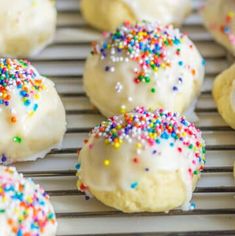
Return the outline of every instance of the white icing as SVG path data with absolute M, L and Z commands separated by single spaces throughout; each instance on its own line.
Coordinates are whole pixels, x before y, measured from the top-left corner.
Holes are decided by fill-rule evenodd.
M 195 123 L 199 121 L 199 117 L 197 115 L 195 111 L 198 99 L 195 99 L 191 104 L 188 109 L 184 112 L 184 116 L 186 117 L 188 121 L 193 122 Z
M 3 164 L 5 165 L 12 164 L 12 162 L 16 162 L 21 161 L 19 162 L 28 161 L 35 161 L 35 160 L 44 158 L 50 151 L 55 149 L 60 150 L 62 147 L 62 143 L 63 139 L 57 144 L 55 144 L 55 145 L 48 148 L 47 149 L 37 153 L 31 156 L 27 157 L 20 158 L 18 161 L 18 159 L 14 160 L 9 159 L 6 163 Z
M 0 160 L 3 153 L 7 158 L 7 163 L 22 161 L 33 160 L 44 157 L 52 148 L 60 144 L 66 129 L 65 112 L 63 105 L 55 89 L 52 81 L 44 77 L 40 76 L 33 66 L 29 67 L 37 73 L 37 78 L 42 80 L 42 82 L 46 88 L 39 92 L 39 100 L 32 100 L 32 101 L 30 106 L 25 106 L 22 101 L 22 98 L 19 94 L 19 90 L 12 86 L 9 91 L 11 98 L 8 106 L 0 105 Z M 38 105 L 38 108 L 32 116 L 29 114 L 35 101 Z M 15 137 L 18 136 L 22 138 L 22 142 L 20 143 L 13 142 L 13 137 Z M 12 111 L 17 120 L 14 124 L 10 122 L 10 118 L 12 115 Z
M 168 0 L 161 1 L 163 0 L 153 0 L 155 1 L 149 0 L 123 0 L 129 7 L 131 9 L 135 16 L 137 20 L 146 20 L 151 22 L 153 21 L 157 21 L 164 24 L 171 24 L 169 23 L 181 24 L 187 14 L 190 12 L 191 8 L 191 2 L 188 0 L 180 0 L 176 1 Z
M 89 56 L 85 66 L 84 79 L 84 86 L 87 93 L 93 104 L 107 117 L 120 113 L 121 106 L 125 105 L 126 111 L 130 111 L 137 106 L 144 106 L 147 108 L 164 108 L 171 111 L 176 111 L 181 113 L 185 112 L 198 95 L 204 78 L 205 67 L 201 55 L 188 37 L 184 36 L 181 44 L 167 48 L 165 54 L 171 66 L 166 68 L 160 68 L 156 73 L 151 70 L 145 70 L 150 74 L 151 82 L 147 84 L 143 83 L 137 84 L 134 83 L 135 72 L 138 67 L 138 63 L 131 60 L 127 62 L 120 62 L 120 58 L 124 59 L 129 56 L 125 54 L 119 55 L 111 55 L 102 59 L 100 55 L 93 55 Z M 170 35 L 177 36 L 181 34 L 178 30 L 172 29 L 168 31 Z M 115 72 L 108 72 L 104 70 L 105 67 L 111 65 L 115 66 Z M 121 84 L 122 88 L 121 92 L 117 92 L 116 87 L 117 83 Z M 176 55 L 177 48 L 180 48 L 180 55 Z M 173 86 L 177 86 L 178 91 L 173 91 Z M 151 93 L 152 86 L 156 91 L 155 93 Z M 129 101 L 128 97 L 132 97 L 132 102 Z M 183 66 L 179 66 L 180 60 L 183 64 Z M 192 70 L 196 71 L 195 75 L 192 74 Z M 154 25 L 147 25 L 151 28 Z M 110 102 L 110 97 L 112 97 L 112 102 Z M 182 81 L 178 80 L 182 77 Z

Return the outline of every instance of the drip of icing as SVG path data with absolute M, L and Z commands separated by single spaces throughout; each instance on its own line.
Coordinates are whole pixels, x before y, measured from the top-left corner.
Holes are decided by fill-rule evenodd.
M 33 155 L 32 156 L 23 158 L 18 161 L 22 161 L 20 162 L 24 161 L 35 161 L 37 159 L 41 159 L 45 157 L 51 150 L 56 149 L 60 150 L 62 147 L 63 138 L 61 141 L 54 145 L 48 148 L 47 149 Z M 0 156 L 0 164 L 7 165 L 14 163 L 12 162 L 17 162 L 17 160 L 12 159 L 8 157 L 4 154 L 3 153 L 1 158 Z

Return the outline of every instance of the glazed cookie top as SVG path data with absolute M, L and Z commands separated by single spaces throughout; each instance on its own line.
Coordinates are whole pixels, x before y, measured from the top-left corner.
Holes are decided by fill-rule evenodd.
M 11 59 L 7 59 L 1 58 L 0 61 L 0 108 L 6 107 L 13 108 L 11 106 L 14 101 L 14 96 L 13 98 L 12 93 L 16 94 L 20 99 L 23 106 L 27 109 L 28 113 L 32 115 L 38 109 L 38 105 L 37 101 L 40 97 L 40 92 L 45 89 L 44 84 L 44 79 L 37 71 L 29 62 L 25 60 Z M 15 122 L 17 118 L 13 115 L 11 118 L 11 122 Z M 14 115 L 14 108 L 12 112 Z
M 54 211 L 49 201 L 49 197 L 44 190 L 37 185 L 35 185 L 31 179 L 25 179 L 22 175 L 17 173 L 16 169 L 11 167 L 0 167 L 0 219 L 1 223 L 0 228 L 0 234 L 3 235 L 33 236 L 46 235 L 55 235 L 57 225 Z M 50 233 L 46 232 L 46 230 L 50 230 Z
M 79 163 L 77 166 L 78 171 L 81 171 L 80 176 L 81 183 L 80 190 L 85 191 L 90 187 L 101 190 L 110 190 L 114 189 L 118 186 L 125 189 L 133 189 L 137 187 L 142 176 L 146 174 L 153 174 L 160 170 L 172 171 L 179 170 L 182 172 L 182 177 L 190 193 L 192 190 L 192 176 L 199 175 L 205 164 L 205 144 L 200 131 L 191 123 L 184 118 L 175 113 L 168 112 L 161 109 L 154 111 L 146 110 L 140 107 L 129 113 L 123 115 L 111 117 L 93 129 L 88 140 L 81 152 L 79 158 Z
M 40 75 L 36 69 L 26 60 L 10 59 L 1 58 L 0 61 L 0 130 L 0 163 L 6 164 L 12 162 L 11 156 L 7 155 L 7 149 L 11 143 L 12 143 L 18 146 L 25 142 L 29 133 L 42 118 L 41 114 L 46 107 L 50 105 L 50 103 L 46 104 L 43 103 L 47 97 L 49 91 L 55 86 L 50 80 Z M 52 96 L 51 103 L 54 101 Z
M 184 53 L 180 52 L 186 47 L 192 50 L 196 49 L 192 42 L 188 38 L 187 36 L 181 33 L 171 25 L 163 26 L 156 23 L 149 23 L 144 21 L 134 25 L 127 22 L 121 26 L 113 33 L 104 33 L 104 39 L 100 42 L 94 43 L 92 53 L 94 55 L 99 55 L 101 59 L 110 63 L 105 65 L 104 71 L 109 72 L 115 72 L 115 64 L 122 62 L 133 62 L 137 63 L 133 71 L 133 83 L 137 85 L 141 83 L 152 84 L 152 80 L 157 80 L 157 76 L 152 76 L 153 74 L 158 75 L 159 72 L 163 70 L 169 70 L 169 76 L 171 76 L 170 68 L 178 71 L 179 72 L 184 70 L 189 71 L 193 78 L 202 72 L 197 71 L 196 65 L 187 64 Z M 173 92 L 177 93 L 184 82 L 184 73 L 180 73 L 183 74 L 176 79 L 175 85 L 171 88 Z M 116 92 L 120 93 L 123 88 L 122 84 L 118 83 L 116 85 Z M 153 93 L 158 92 L 154 85 L 149 92 Z M 202 59 L 201 63 L 205 66 L 205 61 Z

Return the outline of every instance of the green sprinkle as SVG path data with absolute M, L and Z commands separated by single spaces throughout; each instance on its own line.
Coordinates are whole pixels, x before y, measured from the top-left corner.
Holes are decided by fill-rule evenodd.
M 20 144 L 22 142 L 22 138 L 18 136 L 15 136 L 13 139 L 13 141 Z
M 0 214 L 5 213 L 5 209 L 0 209 Z

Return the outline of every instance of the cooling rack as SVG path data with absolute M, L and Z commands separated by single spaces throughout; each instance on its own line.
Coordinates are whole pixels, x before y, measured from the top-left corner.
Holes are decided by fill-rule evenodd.
M 79 12 L 79 0 L 57 0 L 58 13 L 58 22 L 56 36 L 54 42 L 39 55 L 30 59 L 40 72 L 53 80 L 65 106 L 67 115 L 68 129 L 63 142 L 63 149 L 58 151 L 52 151 L 45 159 L 34 162 L 23 163 L 17 164 L 18 170 L 31 177 L 48 191 L 56 211 L 59 224 L 58 235 L 62 236 L 83 235 L 176 235 L 235 235 L 235 188 L 232 173 L 232 167 L 235 156 L 235 132 L 231 130 L 218 114 L 211 95 L 212 82 L 216 75 L 229 66 L 229 54 L 221 47 L 215 43 L 210 35 L 204 28 L 200 17 L 195 10 L 204 2 L 200 0 L 194 0 L 194 12 L 187 20 L 181 29 L 186 33 L 187 31 L 207 61 L 206 72 L 206 78 L 201 95 L 197 104 L 196 111 L 199 118 L 197 125 L 202 131 L 207 143 L 207 165 L 193 197 L 193 201 L 196 205 L 196 210 L 185 212 L 178 210 L 173 210 L 169 214 L 159 213 L 124 214 L 107 207 L 93 199 L 86 201 L 81 193 L 76 190 L 75 166 L 77 159 L 76 150 L 81 147 L 84 139 L 91 128 L 100 122 L 103 118 L 99 113 L 90 103 L 84 92 L 82 77 L 84 63 L 90 49 L 90 42 L 98 38 L 99 33 L 86 25 Z

